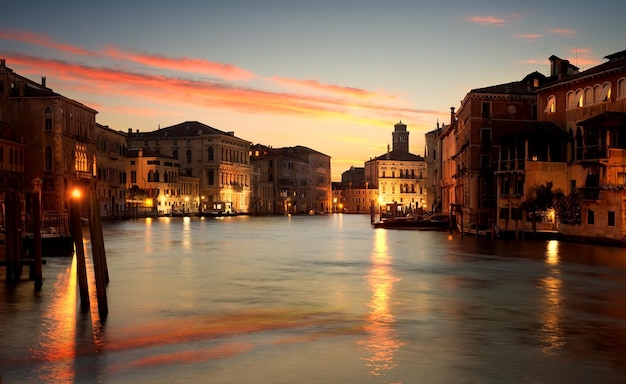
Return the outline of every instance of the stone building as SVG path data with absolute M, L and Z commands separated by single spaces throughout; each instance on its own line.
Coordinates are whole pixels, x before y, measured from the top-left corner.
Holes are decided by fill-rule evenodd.
M 95 189 L 98 200 L 100 204 L 100 216 L 106 218 L 120 218 L 126 214 L 126 197 L 127 193 L 126 184 L 127 179 L 126 164 L 126 135 L 122 132 L 113 130 L 107 126 L 96 123 L 96 161 L 97 165 L 95 183 Z
M 518 81 L 475 89 L 467 93 L 456 113 L 451 107 L 451 122 L 441 134 L 442 144 L 442 209 L 447 212 L 454 207 L 462 214 L 462 219 L 468 224 L 487 226 L 494 223 L 498 203 L 497 180 L 494 165 L 500 155 L 500 147 L 494 141 L 494 137 L 504 135 L 517 129 L 522 125 L 536 120 L 537 112 L 536 96 L 533 92 L 542 84 L 545 76 L 535 72 Z
M 425 158 L 427 172 L 426 179 L 426 184 L 427 200 L 430 205 L 430 210 L 433 212 L 442 213 L 442 195 L 440 182 L 441 178 L 442 153 L 441 146 L 442 141 L 441 138 L 442 132 L 448 128 L 444 125 L 440 126 L 438 121 L 435 129 L 425 134 L 426 150 Z
M 158 152 L 141 148 L 137 149 L 130 148 L 126 153 L 126 167 L 128 174 L 126 186 L 127 190 L 127 202 L 131 216 L 146 216 L 167 215 L 181 213 L 186 208 L 179 189 L 179 165 L 176 159 Z
M 62 225 L 66 219 L 67 200 L 71 190 L 77 187 L 85 190 L 89 188 L 97 170 L 96 157 L 96 145 L 95 118 L 97 111 L 78 102 L 58 94 L 46 86 L 45 77 L 39 83 L 21 76 L 6 66 L 6 62 L 3 58 L 0 62 L 0 118 L 2 125 L 10 130 L 18 130 L 24 141 L 24 153 L 29 153 L 24 158 L 24 187 L 28 189 L 35 180 L 41 180 L 41 203 L 44 226 L 55 226 Z
M 556 124 L 567 134 L 565 154 L 568 163 L 564 192 L 570 204 L 560 212 L 559 232 L 569 236 L 608 241 L 626 242 L 626 114 L 626 50 L 605 56 L 607 61 L 594 67 L 581 71 L 566 60 L 554 56 L 550 57 L 551 71 L 548 81 L 537 92 L 537 102 L 540 107 L 539 120 Z
M 251 196 L 251 169 L 249 153 L 251 143 L 235 136 L 233 132 L 224 132 L 196 121 L 188 121 L 176 125 L 148 132 L 133 132 L 129 129 L 127 140 L 129 147 L 148 149 L 172 157 L 180 165 L 180 175 L 199 177 L 199 193 L 203 211 L 211 210 L 219 206 L 228 206 L 231 211 L 238 213 L 248 213 Z
M 377 205 L 384 211 L 393 208 L 394 212 L 387 212 L 394 215 L 416 210 L 427 210 L 429 206 L 427 195 L 426 181 L 427 171 L 426 163 L 423 157 L 409 152 L 409 133 L 405 124 L 401 122 L 395 124 L 392 134 L 393 147 L 384 154 L 365 162 L 365 181 L 371 186 L 377 189 L 378 193 Z
M 257 144 L 250 147 L 250 160 L 258 170 L 259 180 L 255 184 L 255 189 L 260 193 L 253 198 L 255 202 L 254 209 L 250 211 L 255 214 L 276 213 L 292 213 L 329 212 L 331 207 L 330 157 L 312 149 L 301 146 L 277 148 Z

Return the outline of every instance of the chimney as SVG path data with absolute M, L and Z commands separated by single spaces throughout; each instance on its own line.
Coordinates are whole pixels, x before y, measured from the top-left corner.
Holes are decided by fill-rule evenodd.
M 132 128 L 128 128 L 128 134 L 132 134 Z
M 143 157 L 143 150 L 144 149 L 140 148 L 138 150 L 138 157 Z
M 6 64 L 6 60 L 4 59 L 0 59 L 0 67 L 3 68 L 4 68 Z
M 454 107 L 450 107 L 451 112 L 450 115 L 450 123 L 451 125 L 454 124 L 455 118 L 455 109 Z
M 46 78 L 47 77 L 43 76 L 41 78 L 41 85 L 44 87 L 46 87 Z

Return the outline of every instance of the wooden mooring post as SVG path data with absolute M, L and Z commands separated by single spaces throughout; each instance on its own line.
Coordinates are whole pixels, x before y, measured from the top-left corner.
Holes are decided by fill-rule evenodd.
M 31 195 L 31 204 L 33 223 L 33 263 L 30 268 L 30 272 L 31 276 L 34 280 L 35 289 L 40 289 L 43 283 L 42 258 L 41 224 L 41 213 L 40 196 L 38 192 L 36 192 Z
M 77 260 L 77 277 L 79 288 L 81 303 L 81 309 L 84 311 L 89 308 L 89 299 L 88 286 L 83 238 L 81 223 L 80 203 L 79 196 L 75 196 L 69 200 L 70 212 L 70 230 L 75 246 L 75 256 Z
M 89 199 L 90 203 L 89 216 L 90 232 L 92 247 L 92 251 L 96 289 L 96 294 L 99 314 L 101 319 L 107 318 L 108 312 L 108 305 L 106 291 L 106 285 L 109 281 L 108 270 L 101 223 L 99 202 L 95 192 L 95 187 L 92 183 L 90 190 Z

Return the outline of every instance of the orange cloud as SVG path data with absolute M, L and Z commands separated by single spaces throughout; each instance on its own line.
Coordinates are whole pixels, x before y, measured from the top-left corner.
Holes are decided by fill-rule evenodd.
M 528 33 L 526 34 L 519 34 L 515 35 L 516 37 L 524 39 L 530 42 L 534 42 L 534 41 L 543 36 L 540 34 L 534 34 Z
M 218 77 L 229 80 L 248 80 L 256 77 L 252 72 L 232 65 L 213 62 L 206 60 L 186 57 L 174 58 L 158 54 L 134 53 L 125 52 L 113 47 L 110 47 L 104 50 L 104 54 L 109 57 L 116 59 L 121 59 L 153 67 L 187 72 L 202 73 Z
M 506 20 L 502 18 L 498 18 L 494 16 L 488 15 L 490 16 L 471 16 L 466 18 L 467 21 L 474 23 L 485 25 L 490 25 L 501 26 L 505 24 Z
M 40 46 L 50 48 L 77 55 L 93 56 L 97 53 L 82 48 L 66 44 L 58 43 L 54 41 L 47 36 L 28 32 L 18 31 L 13 32 L 9 31 L 0 31 L 0 39 L 17 41 Z
M 548 31 L 548 32 L 552 34 L 556 34 L 569 36 L 573 36 L 577 33 L 574 30 L 570 29 L 552 29 Z
M 342 86 L 331 84 L 320 83 L 318 80 L 301 80 L 275 77 L 270 80 L 276 83 L 282 85 L 302 87 L 317 90 L 361 98 L 366 97 L 377 97 L 382 94 L 358 88 Z M 395 98 L 394 96 L 384 95 L 391 98 Z
M 129 98 L 138 102 L 150 101 L 159 104 L 193 105 L 204 108 L 208 107 L 223 108 L 251 113 L 271 113 L 275 114 L 309 116 L 324 118 L 342 119 L 346 118 L 352 121 L 369 121 L 379 114 L 392 114 L 396 116 L 416 115 L 421 113 L 438 114 L 438 111 L 427 111 L 376 103 L 361 103 L 334 97 L 323 97 L 289 93 L 273 92 L 210 81 L 204 81 L 172 77 L 168 76 L 143 74 L 115 69 L 94 67 L 56 60 L 49 60 L 16 53 L 7 53 L 7 63 L 14 63 L 23 67 L 27 70 L 34 68 L 41 72 L 46 73 L 49 78 L 58 78 L 64 81 L 66 88 L 83 93 Z

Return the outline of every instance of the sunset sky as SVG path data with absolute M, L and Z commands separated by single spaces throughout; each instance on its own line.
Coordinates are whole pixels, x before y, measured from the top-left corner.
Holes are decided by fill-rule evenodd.
M 416 1 L 323 0 L 311 1 L 160 1 L 142 2 L 113 0 L 104 2 L 14 1 L 3 4 L 0 28 L 0 55 L 15 72 L 37 81 L 44 75 L 49 88 L 99 111 L 96 121 L 113 129 L 150 131 L 193 119 L 249 141 L 275 147 L 303 145 L 332 156 L 333 181 L 339 181 L 342 172 L 386 151 L 394 124 L 401 121 L 409 126 L 411 152 L 424 156 L 424 133 L 449 120 L 450 107 L 457 107 L 470 89 L 520 80 L 534 70 L 548 75 L 548 57 L 554 55 L 568 59 L 582 70 L 604 62 L 604 56 L 626 49 L 626 1 L 555 1 L 436 1 L 426 4 Z

